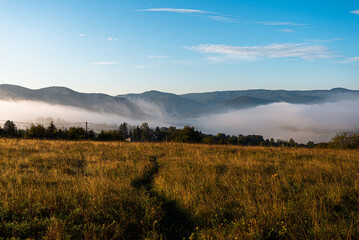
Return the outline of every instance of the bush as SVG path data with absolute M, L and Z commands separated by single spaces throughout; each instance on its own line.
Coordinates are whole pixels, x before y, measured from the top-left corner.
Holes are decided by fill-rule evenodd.
M 344 149 L 350 149 L 359 148 L 359 134 L 351 134 L 345 133 L 341 135 L 338 135 L 332 139 L 330 143 L 331 147 L 335 148 Z

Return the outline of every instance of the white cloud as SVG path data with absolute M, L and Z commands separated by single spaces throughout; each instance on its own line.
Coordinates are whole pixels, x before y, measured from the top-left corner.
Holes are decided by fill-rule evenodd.
M 214 21 L 223 22 L 233 22 L 244 23 L 257 24 L 273 26 L 304 26 L 308 24 L 304 24 L 293 22 L 269 21 L 240 21 L 238 20 L 239 16 L 234 16 L 226 15 L 221 13 L 202 10 L 196 9 L 190 9 L 168 8 L 151 8 L 149 9 L 143 9 L 137 10 L 135 11 L 150 12 L 167 12 L 171 13 L 192 14 L 198 15 L 204 17 L 205 17 Z
M 159 56 L 151 55 L 146 57 L 149 59 L 165 59 L 169 57 L 167 56 Z
M 140 69 L 146 68 L 150 68 L 153 66 L 145 65 L 139 65 L 137 66 L 134 67 Z
M 357 57 L 346 58 L 348 59 L 344 60 L 344 63 L 354 63 L 359 62 L 359 56 L 355 56 Z
M 349 12 L 355 14 L 359 15 L 359 10 L 355 10 L 353 11 Z
M 214 21 L 223 22 L 236 22 L 236 20 L 230 16 L 219 13 L 202 10 L 194 9 L 187 9 L 167 8 L 152 8 L 150 9 L 146 9 L 138 10 L 136 11 L 155 12 L 167 12 L 172 13 L 191 14 L 196 14 L 194 15 L 205 17 Z
M 95 62 L 92 64 L 97 65 L 115 65 L 119 63 L 117 62 Z
M 238 21 L 239 23 L 250 24 L 255 24 L 271 26 L 305 26 L 309 24 L 305 24 L 293 22 L 272 21 Z
M 213 15 L 209 16 L 206 16 L 210 19 L 214 21 L 223 22 L 238 22 L 238 20 L 234 18 L 229 16 L 219 15 Z
M 79 34 L 79 38 L 80 36 L 82 38 L 88 36 L 85 34 Z
M 107 40 L 110 41 L 117 41 L 118 39 L 119 38 L 108 37 Z
M 192 9 L 186 9 L 168 8 L 150 8 L 152 9 L 148 9 L 136 10 L 139 11 L 158 12 L 167 12 L 182 13 L 199 14 L 214 14 L 211 12 L 202 10 Z
M 263 22 L 252 22 L 255 23 L 264 25 L 275 26 L 304 26 L 308 24 L 303 24 L 292 22 L 275 22 L 265 21 Z
M 344 40 L 344 38 L 335 38 L 331 39 L 304 39 L 302 40 L 306 42 L 317 43 L 324 43 L 328 42 L 339 41 Z
M 281 29 L 280 31 L 288 33 L 294 33 L 295 31 L 291 29 Z
M 335 57 L 332 52 L 325 47 L 320 45 L 310 45 L 302 43 L 296 44 L 288 44 L 272 44 L 265 46 L 244 47 L 240 46 L 233 46 L 214 44 L 202 44 L 197 46 L 189 47 L 185 47 L 188 49 L 194 50 L 201 53 L 208 54 L 216 54 L 216 56 L 224 56 L 228 57 L 232 59 L 253 60 L 260 58 L 289 58 L 312 59 L 322 59 Z

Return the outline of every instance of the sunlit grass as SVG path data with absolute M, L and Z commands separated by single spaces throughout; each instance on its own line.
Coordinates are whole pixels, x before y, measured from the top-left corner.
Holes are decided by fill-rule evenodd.
M 0 237 L 63 239 L 69 238 L 78 239 L 181 239 L 185 237 L 195 239 L 359 239 L 359 150 L 347 150 L 217 146 L 171 143 L 117 143 L 17 140 L 1 139 L 0 144 Z

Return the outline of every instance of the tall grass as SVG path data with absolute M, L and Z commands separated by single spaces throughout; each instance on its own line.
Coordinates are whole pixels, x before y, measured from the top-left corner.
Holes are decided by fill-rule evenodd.
M 359 150 L 344 150 L 216 146 L 170 143 L 117 143 L 17 140 L 1 139 L 0 147 L 0 238 L 69 239 L 194 239 L 359 239 Z

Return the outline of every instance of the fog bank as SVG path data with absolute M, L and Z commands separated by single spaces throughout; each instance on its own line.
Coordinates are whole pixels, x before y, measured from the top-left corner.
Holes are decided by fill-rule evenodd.
M 125 122 L 138 125 L 145 121 L 153 125 L 167 124 L 154 118 L 139 120 L 133 120 L 114 114 L 89 111 L 85 109 L 67 106 L 47 104 L 48 103 L 33 101 L 0 101 L 0 120 L 3 122 L 7 120 L 12 120 L 21 128 L 25 128 L 34 123 L 48 124 L 52 119 L 59 127 L 63 126 L 67 127 L 72 126 L 84 126 L 84 122 L 85 122 L 107 125 L 118 125 L 121 123 Z M 148 105 L 147 108 L 151 108 Z M 96 128 L 99 129 L 98 125 Z
M 240 134 L 246 135 L 251 134 L 257 134 L 262 135 L 266 138 L 282 139 L 287 140 L 291 138 L 298 142 L 305 143 L 308 141 L 316 141 L 314 142 L 328 141 L 338 133 L 355 131 L 359 129 L 359 99 L 314 105 L 300 105 L 284 103 L 276 103 L 249 109 L 232 111 L 220 114 L 212 114 L 198 118 L 193 120 L 193 124 L 202 131 L 214 134 L 220 132 L 231 135 Z
M 212 113 L 195 119 L 177 120 L 168 114 L 163 107 L 144 101 L 136 101 L 137 105 L 150 116 L 148 119 L 134 120 L 130 119 L 114 114 L 90 111 L 80 108 L 48 104 L 43 102 L 29 101 L 0 101 L 0 119 L 3 122 L 7 120 L 12 120 L 21 128 L 25 128 L 31 125 L 31 123 L 41 123 L 45 125 L 54 120 L 58 127 L 80 126 L 85 127 L 84 122 L 93 123 L 88 127 L 95 130 L 110 129 L 105 127 L 109 125 L 113 127 L 123 122 L 126 122 L 132 125 L 139 125 L 146 121 L 151 127 L 160 126 L 172 126 L 182 127 L 187 124 L 195 127 L 205 133 L 215 134 L 220 132 L 230 135 L 244 134 L 242 135 L 257 134 L 262 135 L 266 138 L 283 139 L 288 141 L 291 137 L 297 142 L 305 143 L 309 141 L 319 142 L 324 141 L 329 141 L 336 133 L 359 131 L 359 99 L 314 105 L 300 105 L 284 103 L 276 103 L 243 110 L 232 110 L 225 113 L 216 114 Z

